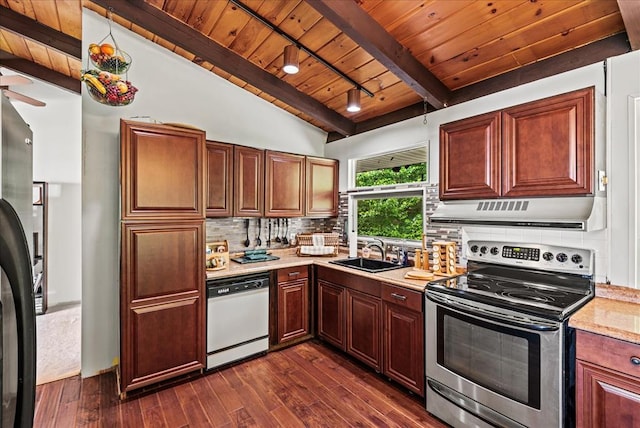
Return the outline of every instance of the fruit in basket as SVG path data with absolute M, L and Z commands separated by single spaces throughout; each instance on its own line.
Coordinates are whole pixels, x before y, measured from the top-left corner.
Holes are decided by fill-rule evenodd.
M 89 52 L 92 54 L 96 54 L 96 55 L 101 53 L 101 49 L 100 46 L 94 43 L 93 43 L 89 45 Z
M 95 70 L 88 70 L 82 74 L 82 80 L 87 83 L 87 87 L 92 98 L 103 104 L 114 106 L 122 106 L 130 104 L 134 100 L 135 94 L 138 90 L 128 81 L 122 80 L 120 76 L 106 72 Z
M 115 49 L 111 44 L 105 43 L 100 46 L 100 52 L 110 57 L 111 56 L 113 56 L 115 52 Z

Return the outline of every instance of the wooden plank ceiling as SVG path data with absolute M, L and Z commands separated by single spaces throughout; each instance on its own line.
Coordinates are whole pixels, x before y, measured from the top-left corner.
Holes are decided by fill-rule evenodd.
M 631 0 L 402 0 L 4 0 L 0 0 L 0 65 L 46 80 L 70 90 L 79 91 L 81 60 L 81 7 L 86 7 L 106 17 L 109 8 L 114 21 L 279 107 L 331 133 L 329 139 L 344 135 L 351 135 L 421 114 L 426 100 L 430 111 L 602 60 L 640 47 L 640 2 Z M 300 50 L 300 72 L 291 76 L 282 71 L 284 47 L 291 43 L 285 38 L 245 11 L 246 7 L 372 93 L 372 98 L 361 92 L 361 112 L 346 112 L 346 93 L 354 85 L 304 51 Z

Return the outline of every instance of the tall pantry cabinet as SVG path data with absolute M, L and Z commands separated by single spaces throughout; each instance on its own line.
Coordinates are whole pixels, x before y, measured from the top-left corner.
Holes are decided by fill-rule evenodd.
M 121 234 L 120 315 L 120 365 L 121 391 L 124 396 L 129 391 L 204 367 L 205 347 L 205 265 L 204 261 L 205 211 L 204 175 L 205 167 L 205 133 L 199 130 L 121 120 L 120 137 Z

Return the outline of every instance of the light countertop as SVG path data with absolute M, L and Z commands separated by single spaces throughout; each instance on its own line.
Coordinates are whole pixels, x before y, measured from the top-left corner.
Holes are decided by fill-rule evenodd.
M 312 257 L 306 256 L 302 257 L 295 255 L 295 249 L 289 249 L 285 250 L 275 250 L 270 253 L 281 258 L 278 260 L 264 262 L 241 264 L 231 261 L 229 268 L 217 271 L 207 271 L 207 279 L 227 277 L 246 274 L 263 272 L 277 269 L 315 264 L 350 273 L 355 274 L 411 289 L 421 292 L 425 289 L 428 280 L 416 280 L 404 278 L 405 273 L 414 269 L 410 267 L 376 273 L 370 273 L 334 264 L 329 263 L 329 261 L 347 258 L 347 254 L 341 253 L 335 257 Z M 436 276 L 434 279 L 441 278 Z
M 640 290 L 624 287 L 601 284 L 597 284 L 596 289 L 596 297 L 570 317 L 569 325 L 577 329 L 618 339 L 634 343 L 640 344 Z

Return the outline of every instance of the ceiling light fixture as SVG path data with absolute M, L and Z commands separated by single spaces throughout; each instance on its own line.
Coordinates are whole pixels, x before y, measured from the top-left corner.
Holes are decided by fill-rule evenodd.
M 296 45 L 289 45 L 284 48 L 284 60 L 283 71 L 288 74 L 294 74 L 298 73 L 299 69 L 299 62 L 298 57 L 299 51 Z
M 358 112 L 361 110 L 360 99 L 360 92 L 359 88 L 353 88 L 348 90 L 347 97 L 347 112 Z

